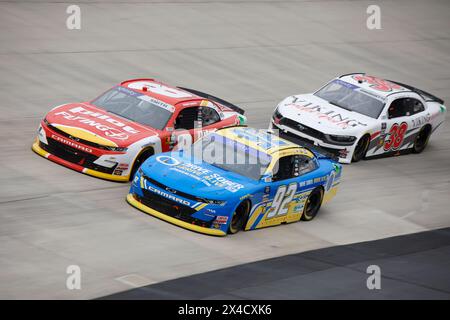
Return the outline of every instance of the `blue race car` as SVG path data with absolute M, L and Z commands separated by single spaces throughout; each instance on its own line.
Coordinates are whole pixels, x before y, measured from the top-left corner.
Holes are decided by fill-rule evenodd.
M 292 143 L 268 132 L 246 127 L 239 126 L 220 129 L 207 135 L 192 145 L 189 149 L 158 154 L 147 159 L 137 172 L 133 180 L 127 200 L 133 206 L 147 213 L 179 226 L 202 233 L 220 236 L 236 233 L 240 230 L 250 230 L 303 220 L 309 221 L 315 217 L 323 203 L 328 201 L 335 196 L 341 176 L 342 166 L 333 160 L 319 153 Z

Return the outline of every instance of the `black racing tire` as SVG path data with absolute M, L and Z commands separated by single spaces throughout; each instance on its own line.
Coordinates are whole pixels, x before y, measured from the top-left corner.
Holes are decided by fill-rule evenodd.
M 429 139 L 431 135 L 431 127 L 429 126 L 425 126 L 420 130 L 415 139 L 412 151 L 417 154 L 423 152 L 428 144 Z
M 246 200 L 239 204 L 239 205 L 236 209 L 231 218 L 230 225 L 229 223 L 228 233 L 231 234 L 235 234 L 244 228 L 250 212 L 251 206 L 250 200 Z
M 370 136 L 368 135 L 364 135 L 357 143 L 357 145 L 353 154 L 352 158 L 352 162 L 358 162 L 364 158 L 365 158 L 367 152 L 369 147 L 370 141 Z
M 306 200 L 303 213 L 301 217 L 301 220 L 305 221 L 309 221 L 313 220 L 318 213 L 321 207 L 323 201 L 324 195 L 324 190 L 322 187 L 318 187 L 312 191 L 308 197 L 308 199 Z
M 132 180 L 134 177 L 136 172 L 142 164 L 147 159 L 154 154 L 154 153 L 153 149 L 148 149 L 144 151 L 137 157 L 137 158 L 134 163 L 129 177 L 129 181 L 133 181 Z

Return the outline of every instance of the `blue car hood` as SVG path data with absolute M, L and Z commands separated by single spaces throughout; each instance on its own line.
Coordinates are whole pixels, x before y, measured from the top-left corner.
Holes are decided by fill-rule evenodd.
M 224 170 L 220 168 L 207 163 L 198 161 L 194 163 L 191 159 L 176 152 L 169 152 L 155 155 L 146 160 L 141 167 L 144 175 L 170 188 L 192 195 L 205 198 L 217 200 L 225 200 L 232 196 L 236 196 L 250 193 L 250 188 L 258 186 L 258 181 L 254 180 L 233 172 Z

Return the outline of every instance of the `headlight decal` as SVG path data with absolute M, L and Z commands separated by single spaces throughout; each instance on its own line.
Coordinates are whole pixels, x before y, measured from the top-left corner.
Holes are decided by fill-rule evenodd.
M 347 146 L 355 144 L 356 138 L 357 137 L 345 135 L 334 135 L 326 134 L 324 135 L 327 141 L 333 144 L 343 145 L 347 145 Z

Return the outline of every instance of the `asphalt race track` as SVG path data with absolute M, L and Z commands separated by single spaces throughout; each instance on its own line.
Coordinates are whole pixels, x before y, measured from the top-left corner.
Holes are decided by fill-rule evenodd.
M 146 215 L 129 206 L 124 199 L 130 185 L 104 181 L 77 173 L 37 156 L 30 149 L 40 118 L 53 107 L 68 102 L 89 100 L 120 81 L 132 78 L 153 77 L 171 84 L 195 88 L 229 100 L 245 108 L 250 125 L 265 129 L 274 106 L 287 95 L 312 91 L 339 74 L 361 71 L 417 86 L 450 102 L 450 1 L 376 1 L 381 9 L 382 30 L 366 29 L 367 8 L 372 1 L 160 1 L 126 1 L 102 0 L 81 2 L 81 30 L 67 30 L 66 25 L 66 7 L 78 1 L 0 1 L 0 127 L 1 132 L 0 203 L 0 298 L 91 299 L 179 278 L 267 259 L 319 249 L 450 227 L 450 128 L 447 122 L 432 138 L 426 151 L 422 154 L 367 161 L 344 167 L 344 179 L 336 199 L 324 208 L 314 222 L 297 223 L 219 238 L 193 233 Z M 66 267 L 77 264 L 82 269 L 82 290 L 66 289 Z M 450 276 L 440 271 L 440 282 L 449 283 Z M 428 264 L 429 274 L 433 274 L 433 264 Z M 362 285 L 349 282 L 341 285 Z
M 254 262 L 162 282 L 117 293 L 103 298 L 108 300 L 141 299 L 225 300 L 252 299 L 260 300 L 267 299 L 273 300 L 340 299 L 450 299 L 450 281 L 441 281 L 448 278 L 448 271 L 450 267 L 450 228 L 446 228 L 365 242 L 331 247 L 315 250 Z M 381 271 L 380 290 L 367 290 L 367 267 L 375 264 L 382 267 Z M 431 265 L 433 272 L 429 274 Z

